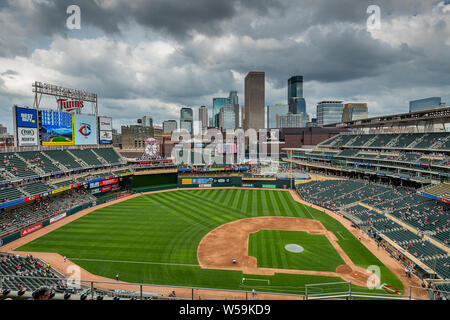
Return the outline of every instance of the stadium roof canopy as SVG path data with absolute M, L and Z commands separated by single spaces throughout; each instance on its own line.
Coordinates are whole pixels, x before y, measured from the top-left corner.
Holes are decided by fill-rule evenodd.
M 423 125 L 434 125 L 450 123 L 450 107 L 444 107 L 446 108 L 433 109 L 400 114 L 381 116 L 345 122 L 324 125 L 323 128 L 368 128 L 391 127 L 401 127 Z

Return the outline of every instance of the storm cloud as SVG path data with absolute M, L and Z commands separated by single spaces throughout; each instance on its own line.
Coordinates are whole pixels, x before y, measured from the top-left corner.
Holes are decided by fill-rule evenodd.
M 114 116 L 114 125 L 134 123 L 136 118 L 151 114 L 157 124 L 166 119 L 178 119 L 180 106 L 211 106 L 213 96 L 227 96 L 230 90 L 237 90 L 241 104 L 244 100 L 243 79 L 248 71 L 266 71 L 266 104 L 285 103 L 287 79 L 294 74 L 304 75 L 307 112 L 314 117 L 316 102 L 327 99 L 368 102 L 370 115 L 407 112 L 409 100 L 431 96 L 441 96 L 446 103 L 450 100 L 450 2 L 405 0 L 389 1 L 342 0 L 337 1 L 321 0 L 233 0 L 225 1 L 197 0 L 193 1 L 159 0 L 146 1 L 82 0 L 75 2 L 81 8 L 81 30 L 66 29 L 67 9 L 74 1 L 38 0 L 8 0 L 0 3 L 0 122 L 12 129 L 11 108 L 12 104 L 33 105 L 31 82 L 42 81 L 98 93 L 101 114 Z M 381 10 L 381 29 L 367 30 L 368 5 L 378 5 Z M 43 102 L 50 106 L 55 102 L 50 98 Z

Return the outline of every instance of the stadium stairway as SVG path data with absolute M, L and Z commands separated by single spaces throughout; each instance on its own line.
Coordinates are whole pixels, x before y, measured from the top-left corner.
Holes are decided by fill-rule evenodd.
M 72 156 L 75 160 L 77 162 L 84 168 L 88 168 L 90 167 L 88 163 L 87 163 L 82 159 L 78 157 L 72 152 L 70 150 L 66 150 L 66 152 Z
M 41 152 L 41 155 L 51 161 L 53 165 L 54 165 L 60 169 L 62 171 L 68 171 L 69 169 L 61 163 L 51 158 L 50 156 L 43 152 Z
M 45 171 L 40 168 L 35 164 L 30 164 L 25 158 L 20 155 L 21 154 L 17 152 L 13 154 L 25 163 L 28 164 L 28 168 L 29 168 L 35 172 L 38 174 L 36 175 L 45 175 Z
M 107 161 L 96 152 L 95 151 L 93 147 L 91 150 L 91 151 L 103 165 L 109 165 L 109 162 Z

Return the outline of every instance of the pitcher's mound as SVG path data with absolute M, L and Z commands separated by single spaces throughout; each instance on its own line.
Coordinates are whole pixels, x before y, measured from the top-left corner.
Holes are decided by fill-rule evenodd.
M 304 248 L 301 246 L 297 244 L 287 244 L 286 246 L 285 244 L 285 249 L 290 252 L 296 253 L 300 253 L 304 251 Z

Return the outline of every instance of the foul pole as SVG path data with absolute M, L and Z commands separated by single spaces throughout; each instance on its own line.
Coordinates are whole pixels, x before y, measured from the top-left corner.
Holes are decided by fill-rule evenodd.
M 290 172 L 291 188 L 292 190 L 292 181 L 293 177 L 292 166 L 292 148 L 290 151 Z

